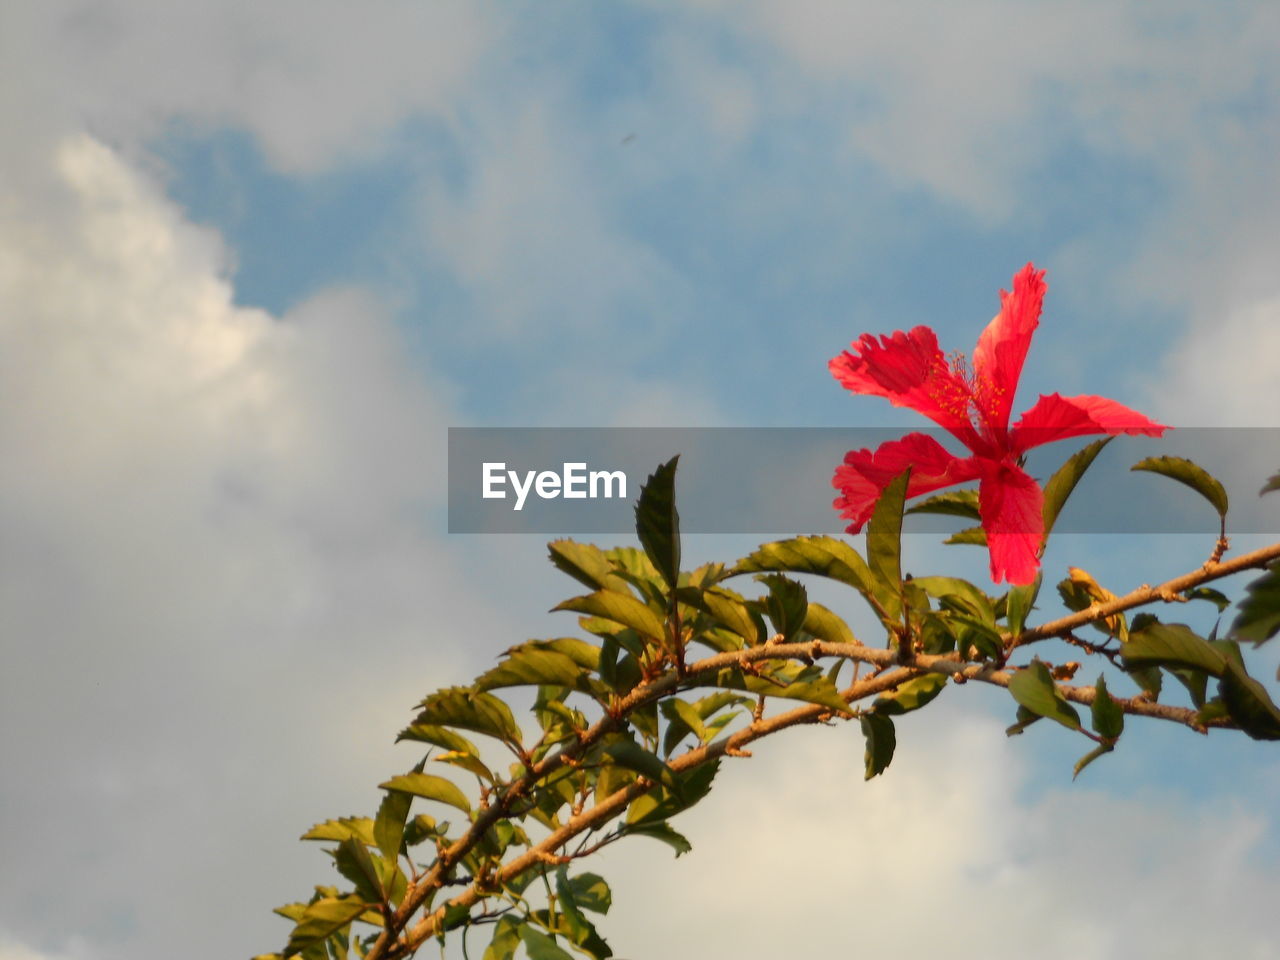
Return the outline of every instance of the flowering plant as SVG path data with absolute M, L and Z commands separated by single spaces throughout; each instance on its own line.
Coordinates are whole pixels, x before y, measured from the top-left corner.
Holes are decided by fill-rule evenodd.
M 884 397 L 929 417 L 963 442 L 971 455 L 956 457 L 930 436 L 916 432 L 871 449 L 849 451 L 832 480 L 840 495 L 833 504 L 850 523 L 847 531 L 857 534 L 870 517 L 885 486 L 909 467 L 908 498 L 974 480 L 979 481 L 979 510 L 990 553 L 990 571 L 994 583 L 1029 584 L 1038 572 L 1044 532 L 1043 490 L 1022 467 L 1025 452 L 1033 447 L 1076 436 L 1095 434 L 1142 434 L 1158 437 L 1168 428 L 1115 401 L 1097 396 L 1042 395 L 1011 428 L 1009 420 L 1024 360 L 1039 319 L 1046 290 L 1043 273 L 1029 263 L 1013 278 L 1013 292 L 1000 291 L 1001 309 L 979 338 L 971 369 L 963 354 L 944 357 L 933 330 L 924 325 L 878 338 L 866 333 L 828 364 L 834 377 L 851 392 Z

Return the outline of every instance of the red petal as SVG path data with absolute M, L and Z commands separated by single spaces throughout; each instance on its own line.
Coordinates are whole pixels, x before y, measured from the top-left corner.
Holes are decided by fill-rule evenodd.
M 964 442 L 976 441 L 968 414 L 970 391 L 968 385 L 954 374 L 938 346 L 935 333 L 927 326 L 917 326 L 909 332 L 900 331 L 878 338 L 867 333 L 851 345 L 854 352 L 844 351 L 829 362 L 829 369 L 840 383 L 854 393 L 886 397 L 895 405 L 908 407 L 932 419 L 955 434 Z
M 1097 434 L 1141 434 L 1158 438 L 1168 428 L 1117 402 L 1106 398 L 1088 395 L 1066 397 L 1056 394 L 1041 395 L 1038 401 L 1026 411 L 1011 431 L 1011 448 L 1016 455 L 1033 447 L 1075 436 Z
M 982 460 L 983 474 L 979 489 L 979 508 L 988 543 L 991 575 L 995 584 L 1006 580 L 1014 586 L 1033 582 L 1039 568 L 1038 556 L 1043 540 L 1043 492 L 1034 479 L 1013 464 Z
M 1044 281 L 1044 270 L 1037 271 L 1029 262 L 1013 279 L 1013 293 L 1000 290 L 1001 310 L 980 336 L 974 355 L 974 364 L 978 393 L 977 402 L 989 425 L 999 431 L 1007 429 L 1013 403 L 1024 361 L 1034 332 L 1037 327 L 1047 286 Z
M 883 443 L 873 452 L 867 449 L 850 451 L 835 472 L 833 484 L 842 494 L 833 503 L 844 519 L 852 521 L 846 530 L 857 534 L 870 517 L 883 488 L 910 466 L 912 471 L 906 496 L 912 497 L 978 478 L 981 472 L 976 458 L 957 458 L 930 436 L 914 432 L 900 439 Z

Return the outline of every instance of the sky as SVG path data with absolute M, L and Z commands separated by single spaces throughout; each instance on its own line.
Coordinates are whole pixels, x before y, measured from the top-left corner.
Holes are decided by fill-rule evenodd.
M 1029 260 L 1048 270 L 1048 305 L 1024 372 L 1024 392 L 1103 393 L 1172 425 L 1280 427 L 1280 8 L 1265 2 L 840 3 L 830 0 L 598 4 L 295 0 L 9 0 L 0 14 L 0 653 L 0 960 L 242 956 L 281 948 L 289 926 L 269 911 L 334 876 L 324 857 L 295 838 L 317 820 L 376 809 L 379 782 L 416 760 L 391 742 L 423 694 L 471 678 L 512 643 L 573 628 L 547 609 L 569 593 L 537 536 L 459 537 L 445 532 L 448 426 L 917 426 L 911 415 L 841 391 L 825 362 L 860 334 L 931 324 L 947 349 L 969 350 L 1015 271 Z M 734 765 L 682 827 L 696 847 L 686 858 L 639 839 L 607 853 L 616 906 L 601 928 L 621 956 L 762 958 L 860 949 L 906 956 L 1059 957 L 1274 955 L 1280 760 L 1272 744 L 1131 724 L 1131 744 L 1070 782 L 1079 744 L 1040 727 L 1008 740 L 1009 698 L 970 685 L 902 726 L 898 758 L 885 776 L 864 785 L 856 729 L 801 731 Z M 1212 547 L 1202 537 L 1063 537 L 1045 567 L 1086 566 L 1117 592 L 1196 567 Z M 912 540 L 913 563 L 981 579 L 983 557 Z M 689 555 L 730 559 L 755 544 L 731 537 L 696 539 Z

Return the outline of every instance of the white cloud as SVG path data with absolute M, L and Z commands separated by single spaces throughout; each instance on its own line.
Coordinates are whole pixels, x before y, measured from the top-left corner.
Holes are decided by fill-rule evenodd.
M 791 956 L 881 955 L 1013 960 L 1032 954 L 1046 958 L 1106 960 L 1131 956 L 1271 956 L 1274 940 L 1271 906 L 1280 891 L 1280 874 L 1253 855 L 1266 821 L 1218 799 L 1194 803 L 1169 793 L 1125 800 L 1093 790 L 1083 781 L 1025 800 L 1032 733 L 1010 742 L 997 721 L 968 714 L 959 703 L 940 704 L 899 724 L 899 753 L 884 777 L 863 783 L 861 738 L 854 727 L 792 731 L 757 747 L 754 759 L 728 762 L 710 796 L 675 825 L 693 841 L 694 852 L 673 863 L 669 849 L 637 839 L 613 849 L 602 873 L 612 882 L 617 906 L 601 927 L 620 956 L 732 956 L 746 959 Z
M 250 129 L 278 168 L 296 172 L 314 171 L 375 149 L 399 122 L 420 114 L 451 115 L 474 67 L 499 32 L 487 5 L 450 0 L 428 3 L 377 0 L 354 7 L 340 2 L 178 2 L 56 0 L 52 2 L 6 5 L 5 56 L 12 78 L 0 100 L 8 122 L 28 129 L 42 123 L 56 135 L 83 125 L 107 139 L 136 146 L 171 122 Z M 32 116 L 31 103 L 42 103 L 42 113 Z
M 1164 360 L 1160 377 L 1150 388 L 1170 423 L 1192 426 L 1277 427 L 1280 404 L 1280 296 L 1234 308 L 1228 303 L 1197 315 L 1195 322 Z
M 389 742 L 420 695 L 475 673 L 467 636 L 512 637 L 516 631 L 465 571 L 466 548 L 434 539 L 443 505 L 446 407 L 432 394 L 382 307 L 355 291 L 326 291 L 282 319 L 234 305 L 217 237 L 189 226 L 151 184 L 99 143 L 83 136 L 63 144 L 49 179 L 27 193 L 8 185 L 0 244 L 0 605 L 6 664 L 0 679 L 0 762 L 6 770 L 0 927 L 29 943 L 54 933 L 85 938 L 85 957 L 168 955 L 181 931 L 200 930 L 201 955 L 231 955 L 273 947 L 285 928 L 268 910 L 324 876 L 324 865 L 291 840 L 314 820 L 376 806 L 378 779 L 412 762 Z M 512 549 L 483 557 L 492 577 L 529 557 Z

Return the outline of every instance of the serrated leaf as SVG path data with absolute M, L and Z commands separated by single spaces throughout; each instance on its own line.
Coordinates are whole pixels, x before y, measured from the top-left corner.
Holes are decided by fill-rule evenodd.
M 943 541 L 944 544 L 951 545 L 955 544 L 964 545 L 987 546 L 986 532 L 982 526 L 963 529 L 953 534 Z
M 891 619 L 901 614 L 900 585 L 902 581 L 901 562 L 901 534 L 904 503 L 911 472 L 910 467 L 883 488 L 867 525 L 866 534 L 868 565 L 885 589 L 876 592 Z
M 524 647 L 515 651 L 495 667 L 481 675 L 475 682 L 475 689 L 482 691 L 506 687 L 551 685 L 575 688 L 585 684 L 587 678 L 582 668 L 568 657 L 552 650 Z
M 1273 561 L 1266 571 L 1247 585 L 1245 598 L 1241 600 L 1237 616 L 1233 622 L 1230 633 L 1234 639 L 1260 646 L 1280 632 L 1280 561 Z
M 1122 734 L 1124 727 L 1124 711 L 1110 695 L 1106 685 L 1105 676 L 1099 675 L 1095 690 L 1095 699 L 1091 707 L 1091 721 L 1094 732 L 1109 740 L 1115 740 Z
M 551 562 L 559 569 L 591 589 L 604 589 L 624 593 L 628 592 L 626 581 L 619 577 L 604 551 L 594 545 L 566 539 L 550 542 L 548 546 Z
M 946 601 L 946 605 L 953 609 L 958 608 L 994 628 L 995 616 L 991 598 L 976 586 L 962 579 L 950 577 L 934 576 L 913 578 L 910 583 L 926 592 L 930 596 Z
M 894 724 L 890 717 L 877 714 L 863 714 L 860 718 L 860 723 L 866 742 L 864 754 L 865 772 L 865 779 L 869 780 L 880 774 L 889 766 L 896 748 L 896 734 Z
M 838 581 L 854 588 L 866 596 L 871 596 L 873 576 L 866 562 L 856 550 L 843 541 L 827 536 L 803 536 L 764 544 L 734 567 L 734 574 L 766 572 L 810 573 Z
M 650 561 L 662 576 L 669 589 L 675 590 L 679 578 L 681 550 L 678 513 L 675 502 L 674 482 L 679 455 L 658 467 L 642 486 L 635 511 L 636 533 Z
M 981 520 L 978 502 L 978 490 L 963 489 L 936 494 L 918 502 L 905 510 L 905 514 L 926 514 L 956 516 L 974 520 Z
M 456 727 L 482 733 L 518 745 L 522 738 L 520 729 L 506 703 L 489 693 L 457 687 L 443 689 L 427 697 L 420 705 L 420 712 L 414 724 Z
M 706 608 L 713 618 L 734 633 L 742 637 L 748 645 L 754 646 L 762 641 L 755 620 L 748 610 L 743 599 L 732 591 L 718 587 L 703 592 L 701 599 Z
M 666 633 L 663 622 L 652 609 L 632 596 L 603 590 L 588 595 L 571 598 L 555 606 L 552 610 L 570 610 L 603 618 L 633 629 L 640 635 L 662 640 Z
M 381 876 L 367 847 L 362 843 L 353 839 L 346 839 L 334 850 L 334 860 L 338 871 L 355 885 L 356 892 L 367 901 L 373 903 L 385 901 L 386 897 Z
M 407 740 L 432 744 L 446 751 L 456 751 L 469 752 L 478 755 L 479 751 L 476 745 L 468 739 L 444 727 L 431 724 L 415 723 L 401 731 L 396 738 L 396 742 Z
M 1073 780 L 1078 777 L 1080 773 L 1096 759 L 1103 755 L 1113 751 L 1114 747 L 1110 744 L 1102 744 L 1089 752 L 1078 760 L 1073 769 Z
M 1081 725 L 1078 713 L 1062 696 L 1058 690 L 1047 667 L 1042 661 L 1034 660 L 1025 668 L 1018 670 L 1010 680 L 1008 687 L 1010 693 L 1018 703 L 1033 713 L 1056 721 L 1072 730 L 1079 730 Z
M 373 827 L 373 834 L 377 847 L 386 858 L 393 861 L 398 857 L 402 844 L 409 811 L 412 804 L 412 795 L 390 791 L 383 795 Z M 421 771 L 420 764 L 417 772 Z
M 291 934 L 283 954 L 287 958 L 298 954 L 314 945 L 321 944 L 331 935 L 349 924 L 371 905 L 356 898 L 324 898 L 308 905 Z
M 626 833 L 630 835 L 645 836 L 662 842 L 673 848 L 676 858 L 692 850 L 692 845 L 685 837 L 665 822 L 654 822 L 626 826 Z
M 469 813 L 471 808 L 468 798 L 453 782 L 441 777 L 419 772 L 414 772 L 394 777 L 379 785 L 380 789 L 394 791 L 444 803 Z
M 921 708 L 937 697 L 946 685 L 948 678 L 945 674 L 929 673 L 909 680 L 877 698 L 873 705 L 873 709 L 876 714 L 886 716 L 895 716 L 907 713 Z
M 1143 667 L 1153 665 L 1170 667 L 1179 666 L 1203 671 L 1215 677 L 1221 676 L 1227 661 L 1219 651 L 1185 625 L 1154 622 L 1130 633 L 1128 642 L 1122 647 L 1121 654 L 1126 666 Z
M 1183 484 L 1194 490 L 1207 500 L 1215 509 L 1221 518 L 1225 519 L 1228 509 L 1228 498 L 1224 487 L 1218 480 L 1201 467 L 1190 460 L 1184 458 L 1171 456 L 1147 458 L 1134 465 L 1130 470 L 1153 472 L 1167 477 Z
M 808 611 L 807 591 L 802 584 L 781 574 L 766 574 L 756 577 L 767 586 L 769 593 L 765 600 L 765 608 L 776 632 L 782 635 L 786 642 L 794 642 L 803 627 Z
M 374 821 L 367 817 L 351 817 L 329 820 L 311 827 L 300 839 L 305 840 L 340 842 L 352 837 L 369 844 L 374 843 Z
M 1048 538 L 1062 509 L 1080 480 L 1101 451 L 1114 438 L 1106 437 L 1089 444 L 1071 456 L 1053 475 L 1045 485 L 1042 512 L 1044 524 L 1044 537 Z

